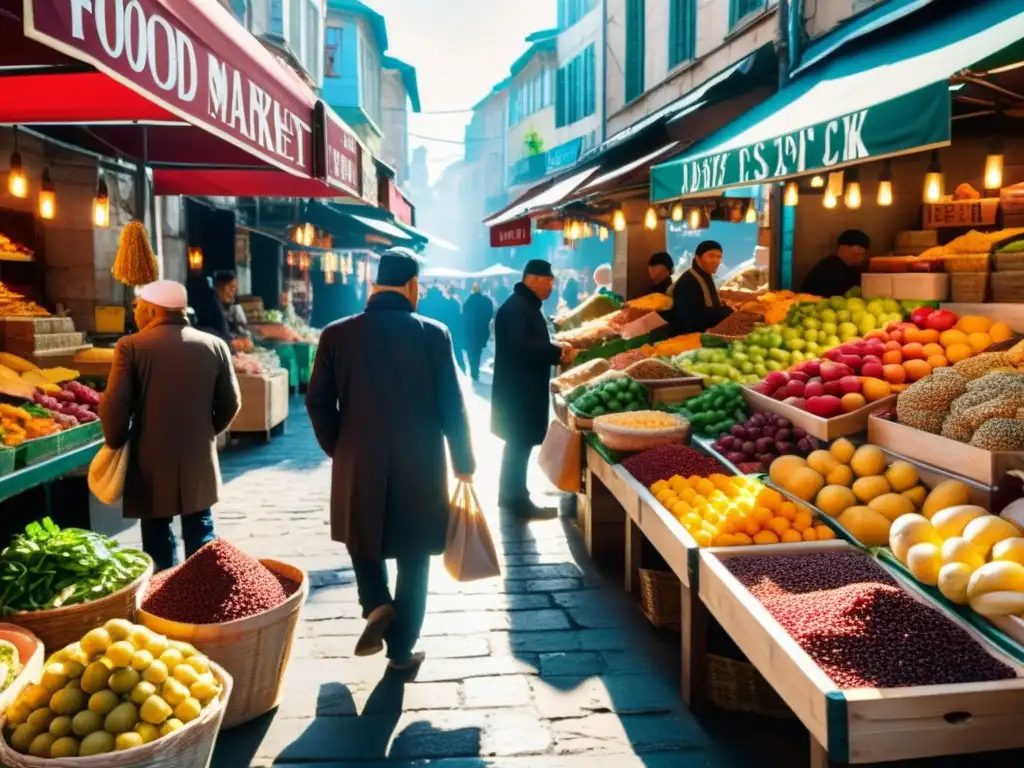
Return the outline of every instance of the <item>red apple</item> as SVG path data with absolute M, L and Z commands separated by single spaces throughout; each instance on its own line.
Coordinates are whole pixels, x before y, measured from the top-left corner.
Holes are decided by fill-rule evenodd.
M 925 322 L 927 329 L 936 330 L 941 332 L 949 330 L 955 326 L 958 321 L 958 316 L 951 311 L 944 309 L 940 309 L 929 314 Z
M 789 396 L 787 392 L 787 387 L 783 386 L 774 391 L 771 396 L 773 400 L 781 401 L 785 400 Z
M 805 388 L 805 383 L 799 380 L 793 379 L 787 385 L 785 389 L 789 397 L 800 397 L 804 396 Z
M 862 366 L 862 359 L 859 355 L 853 354 L 842 355 L 838 362 L 843 365 L 848 366 L 851 370 L 856 371 Z
M 869 362 L 865 362 L 861 369 L 861 376 L 879 379 L 884 379 L 884 366 L 880 360 L 875 359 Z
M 860 379 L 856 376 L 846 376 L 839 380 L 839 386 L 843 394 L 858 393 L 860 392 L 862 387 Z
M 821 374 L 823 381 L 827 382 L 836 381 L 844 376 L 848 376 L 853 374 L 853 370 L 850 366 L 840 363 L 830 362 L 828 363 L 823 363 L 821 367 Z
M 820 375 L 820 361 L 816 360 L 807 360 L 802 365 L 802 369 L 809 374 L 812 378 Z
M 814 397 L 818 397 L 826 393 L 823 383 L 819 381 L 811 381 L 805 386 L 804 393 L 804 397 L 809 398 Z
M 790 380 L 789 373 L 782 371 L 773 371 L 768 373 L 764 380 L 764 383 L 768 389 L 768 391 L 773 393 L 777 390 L 786 386 Z
M 825 395 L 839 396 L 843 393 L 840 386 L 838 380 L 826 382 L 823 386 Z
M 805 383 L 810 379 L 809 374 L 803 371 L 799 370 L 790 371 L 791 383 L 794 381 Z
M 806 406 L 807 402 L 805 398 L 799 397 L 790 397 L 783 401 L 783 402 L 801 410 L 806 410 Z
M 814 415 L 824 418 L 831 418 L 841 413 L 843 409 L 841 401 L 838 397 L 827 395 L 819 397 L 807 399 L 807 410 Z
M 831 361 L 838 361 L 842 354 L 838 347 L 829 350 L 825 352 L 824 357 Z
M 927 318 L 937 310 L 930 307 L 919 307 L 912 312 L 910 316 L 911 321 L 920 328 L 926 328 Z

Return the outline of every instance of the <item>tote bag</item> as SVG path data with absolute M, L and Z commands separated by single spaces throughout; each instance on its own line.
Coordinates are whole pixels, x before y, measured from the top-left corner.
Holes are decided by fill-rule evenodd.
M 90 464 L 88 475 L 88 485 L 91 492 L 102 502 L 106 504 L 113 504 L 122 498 L 127 470 L 130 445 L 126 443 L 121 449 L 113 449 L 106 445 L 102 446 Z
M 459 482 L 451 499 L 446 545 L 443 558 L 446 570 L 456 581 L 465 582 L 500 576 L 500 565 L 490 532 L 472 484 Z
M 548 479 L 560 490 L 567 493 L 578 493 L 581 489 L 582 463 L 582 438 L 580 433 L 570 429 L 557 420 L 552 420 L 538 457 L 538 463 Z

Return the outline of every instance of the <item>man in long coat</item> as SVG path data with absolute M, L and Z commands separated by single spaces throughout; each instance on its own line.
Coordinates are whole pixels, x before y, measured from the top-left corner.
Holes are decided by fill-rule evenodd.
M 380 653 L 386 642 L 390 667 L 412 671 L 423 659 L 414 651 L 425 616 L 430 557 L 444 551 L 449 517 L 448 474 L 444 450 L 446 438 L 457 479 L 470 482 L 475 469 L 467 413 L 456 373 L 451 335 L 441 324 L 413 313 L 418 300 L 418 263 L 414 253 L 400 247 L 382 254 L 376 284 L 364 312 L 329 325 L 322 334 L 305 401 L 319 445 L 332 460 L 331 538 L 347 545 L 354 569 L 366 628 L 356 646 L 356 656 Z M 386 559 L 397 559 L 398 576 L 394 598 L 389 590 Z
M 499 506 L 523 518 L 551 517 L 550 513 L 532 504 L 527 486 L 528 461 L 533 448 L 543 442 L 548 426 L 551 370 L 561 360 L 565 346 L 551 342 L 542 310 L 543 303 L 553 292 L 554 278 L 550 263 L 542 260 L 532 260 L 526 265 L 522 281 L 515 285 L 512 296 L 497 310 L 495 321 L 495 356 L 492 395 L 491 427 L 494 434 L 505 441 L 499 484 Z
M 466 300 L 462 309 L 462 317 L 463 331 L 471 378 L 474 382 L 479 381 L 482 352 L 489 342 L 491 333 L 490 325 L 494 315 L 494 305 L 491 299 L 481 292 L 480 284 L 475 284 L 472 289 L 472 293 Z
M 187 295 L 184 285 L 171 281 L 159 281 L 143 287 L 134 313 L 139 332 L 118 340 L 107 388 L 101 399 L 99 410 L 106 444 L 116 450 L 128 445 L 128 464 L 123 493 L 123 515 L 129 518 L 140 518 L 143 549 L 153 558 L 157 571 L 169 568 L 176 563 L 176 542 L 171 526 L 172 517 L 180 516 L 186 557 L 214 538 L 214 523 L 210 507 L 217 502 L 221 479 L 215 437 L 228 428 L 240 409 L 240 394 L 227 343 L 212 335 L 189 327 L 186 319 Z

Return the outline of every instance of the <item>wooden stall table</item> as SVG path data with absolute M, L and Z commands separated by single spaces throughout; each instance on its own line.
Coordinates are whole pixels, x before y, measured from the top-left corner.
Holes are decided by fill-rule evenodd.
M 269 443 L 273 429 L 284 424 L 289 414 L 289 383 L 288 372 L 281 369 L 257 375 L 237 375 L 241 397 L 241 409 L 229 428 L 229 433 L 263 433 Z
M 1001 681 L 879 689 L 873 688 L 840 689 L 723 563 L 730 558 L 757 556 L 793 556 L 823 551 L 858 552 L 848 542 L 836 541 L 705 549 L 699 553 L 699 595 L 709 611 L 810 733 L 811 768 L 840 764 L 864 764 L 1019 748 L 1024 747 L 1024 666 L 1001 652 L 948 611 L 925 598 L 899 573 L 882 565 L 914 598 L 935 607 L 981 642 L 990 653 L 1015 670 L 1019 677 Z

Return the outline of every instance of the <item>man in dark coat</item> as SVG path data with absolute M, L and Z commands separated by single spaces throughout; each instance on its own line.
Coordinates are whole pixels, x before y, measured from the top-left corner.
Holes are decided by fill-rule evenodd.
M 824 297 L 843 296 L 852 288 L 859 287 L 866 254 L 871 242 L 870 237 L 861 230 L 852 229 L 842 232 L 837 240 L 835 254 L 828 256 L 816 264 L 806 276 L 801 287 L 801 291 Z
M 142 548 L 153 558 L 157 571 L 169 568 L 176 563 L 176 543 L 170 522 L 180 515 L 186 557 L 214 538 L 214 524 L 211 508 L 217 501 L 221 482 L 215 437 L 228 428 L 240 409 L 240 392 L 227 345 L 215 336 L 189 327 L 185 315 L 187 295 L 184 285 L 171 281 L 158 281 L 143 288 L 136 306 L 135 319 L 139 332 L 118 340 L 106 391 L 100 400 L 99 413 L 106 444 L 116 450 L 128 445 L 128 464 L 122 501 L 124 517 L 141 519 Z
M 332 460 L 331 538 L 347 545 L 353 563 L 366 629 L 356 645 L 356 656 L 380 653 L 386 642 L 390 667 L 412 671 L 424 656 L 414 652 L 425 614 L 430 557 L 444 551 L 449 517 L 449 500 L 445 446 L 446 438 L 457 479 L 470 482 L 475 469 L 467 414 L 454 363 L 451 335 L 441 324 L 413 313 L 418 300 L 418 263 L 414 253 L 399 247 L 382 254 L 376 284 L 364 312 L 329 325 L 322 334 L 305 402 L 319 445 Z M 386 559 L 397 559 L 398 576 L 394 598 L 389 590 Z
M 472 293 L 467 299 L 462 309 L 463 321 L 463 331 L 471 378 L 475 382 L 479 380 L 481 356 L 490 339 L 491 332 L 490 325 L 494 315 L 494 306 L 492 300 L 481 292 L 480 284 L 475 284 L 472 289 Z
M 554 279 L 550 263 L 532 259 L 526 266 L 522 281 L 515 285 L 512 296 L 498 309 L 495 319 L 495 356 L 492 395 L 491 427 L 494 434 L 505 441 L 499 484 L 499 506 L 525 518 L 552 516 L 532 504 L 527 486 L 527 468 L 532 448 L 543 442 L 548 426 L 551 369 L 560 362 L 566 347 L 552 342 L 541 310 L 543 301 L 549 297 L 554 287 Z
M 683 273 L 672 288 L 673 308 L 663 316 L 671 327 L 671 332 L 676 335 L 703 332 L 715 326 L 731 314 L 731 310 L 721 303 L 714 278 L 723 258 L 722 246 L 717 242 L 709 240 L 701 242 L 697 247 L 691 267 Z
M 672 286 L 672 275 L 674 268 L 674 263 L 670 254 L 664 251 L 656 253 L 649 258 L 647 270 L 652 287 L 651 292 L 656 293 L 667 294 Z

